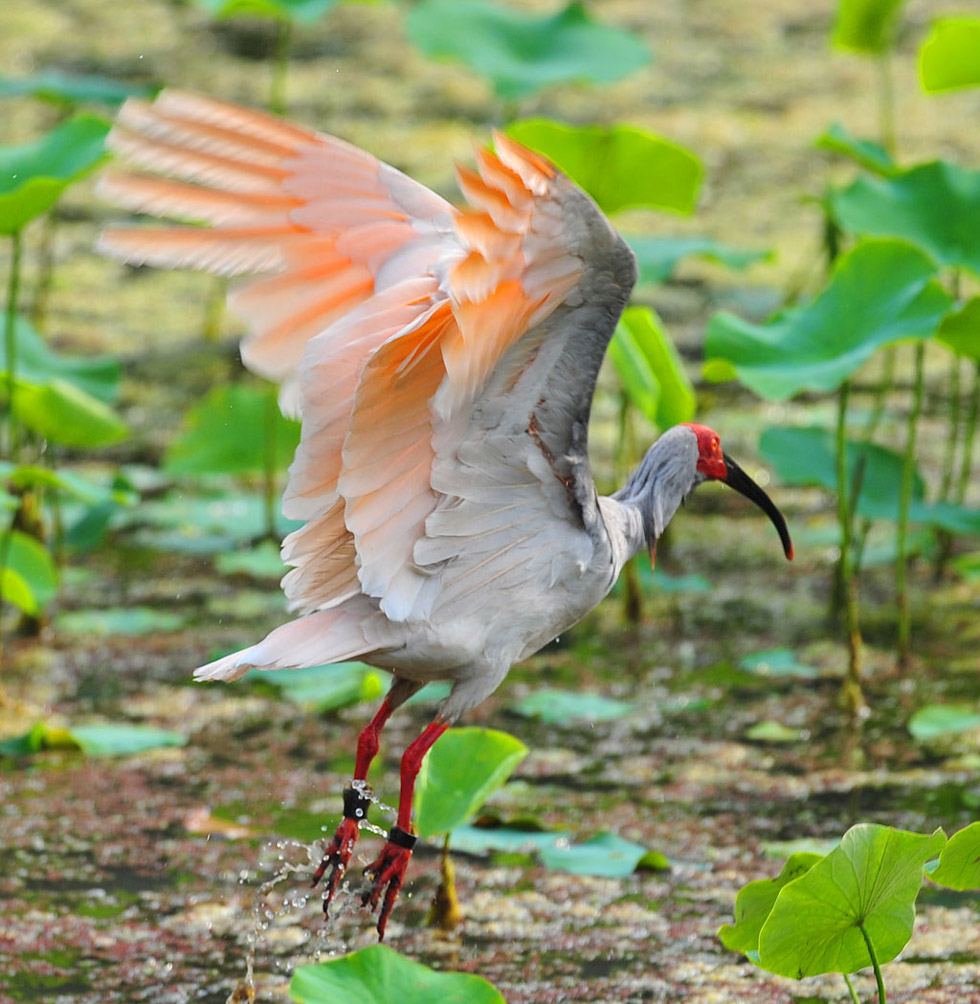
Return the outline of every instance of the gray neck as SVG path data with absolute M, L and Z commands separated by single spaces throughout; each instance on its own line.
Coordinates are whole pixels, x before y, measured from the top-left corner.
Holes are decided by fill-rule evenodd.
M 640 538 L 628 540 L 629 551 L 634 554 L 643 545 L 650 547 L 658 539 L 685 498 L 706 477 L 697 470 L 698 452 L 697 438 L 691 429 L 685 426 L 676 426 L 663 434 L 649 450 L 622 488 L 611 497 L 624 507 L 639 516 L 638 520 L 631 514 L 627 515 L 627 524 L 631 527 L 630 536 Z

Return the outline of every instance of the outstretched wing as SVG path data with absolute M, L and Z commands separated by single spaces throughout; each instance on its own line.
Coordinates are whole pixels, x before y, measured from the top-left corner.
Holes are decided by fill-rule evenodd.
M 589 198 L 542 158 L 498 134 L 495 154 L 478 151 L 478 172 L 458 168 L 459 184 L 470 205 L 454 218 L 464 256 L 451 263 L 426 292 L 426 313 L 419 321 L 387 339 L 364 365 L 348 427 L 336 422 L 328 435 L 342 447 L 331 466 L 324 467 L 319 415 L 337 415 L 323 398 L 320 360 L 335 337 L 348 338 L 376 325 L 370 304 L 312 342 L 303 366 L 304 434 L 291 474 L 284 507 L 288 515 L 309 521 L 285 542 L 284 554 L 294 567 L 285 580 L 288 596 L 301 609 L 321 608 L 362 590 L 376 598 L 392 620 L 429 619 L 463 589 L 466 594 L 527 562 L 527 539 L 552 550 L 562 544 L 561 534 L 550 540 L 544 530 L 570 524 L 581 531 L 598 519 L 586 452 L 586 432 L 596 376 L 608 342 L 636 275 L 632 254 Z
M 106 172 L 99 182 L 100 195 L 136 212 L 212 224 L 208 229 L 193 225 L 144 228 L 110 228 L 100 236 L 99 249 L 131 263 L 194 268 L 224 275 L 268 272 L 273 274 L 241 284 L 229 296 L 229 307 L 244 320 L 250 333 L 242 345 L 242 360 L 255 372 L 286 385 L 285 404 L 295 413 L 295 376 L 308 339 L 405 276 L 427 275 L 458 246 L 452 224 L 453 208 L 433 192 L 365 152 L 338 139 L 291 125 L 269 115 L 182 91 L 166 89 L 151 103 L 132 98 L 121 107 L 107 146 L 146 174 Z M 357 371 L 342 374 L 349 384 Z
M 136 210 L 208 221 L 214 226 L 106 232 L 102 247 L 129 260 L 226 272 L 271 271 L 232 294 L 252 328 L 242 359 L 261 373 L 288 381 L 296 372 L 303 431 L 284 499 L 283 512 L 306 523 L 283 542 L 283 557 L 292 567 L 283 584 L 294 609 L 327 609 L 360 592 L 374 598 L 392 620 L 426 617 L 439 605 L 438 569 L 492 569 L 544 507 L 546 518 L 584 528 L 595 500 L 585 454 L 585 434 L 597 370 L 636 273 L 631 254 L 590 200 L 542 158 L 499 135 L 496 155 L 480 150 L 477 172 L 459 168 L 459 182 L 471 206 L 458 212 L 419 184 L 345 143 L 233 106 L 167 90 L 151 105 L 127 103 L 110 145 L 139 165 L 183 180 L 111 174 L 102 184 L 103 193 Z M 525 527 L 514 537 L 514 518 L 482 537 L 477 524 L 459 523 L 469 505 L 480 518 L 500 519 L 491 500 L 516 485 L 509 504 L 526 507 Z

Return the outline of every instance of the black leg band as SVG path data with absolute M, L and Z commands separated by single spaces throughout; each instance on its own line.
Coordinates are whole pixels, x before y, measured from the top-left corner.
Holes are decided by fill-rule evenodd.
M 409 850 L 413 849 L 417 840 L 417 835 L 405 831 L 397 826 L 393 826 L 389 832 L 387 838 L 388 842 L 402 848 Z
M 372 800 L 360 789 L 352 787 L 346 787 L 343 793 L 343 814 L 344 818 L 360 821 L 365 821 Z

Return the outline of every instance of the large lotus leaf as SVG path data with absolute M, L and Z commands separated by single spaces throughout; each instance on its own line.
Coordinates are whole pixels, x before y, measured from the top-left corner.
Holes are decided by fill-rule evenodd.
M 835 122 L 822 134 L 817 139 L 815 145 L 819 148 L 828 150 L 847 157 L 866 169 L 878 174 L 888 175 L 896 171 L 896 165 L 890 154 L 879 143 L 854 136 L 839 123 Z
M 95 167 L 104 155 L 104 143 L 110 122 L 92 115 L 79 113 L 36 141 L 24 145 L 0 147 L 0 233 L 11 234 L 50 208 L 66 187 Z
M 896 957 L 911 937 L 915 914 L 915 900 L 922 883 L 924 863 L 941 852 L 947 841 L 941 829 L 928 836 L 874 824 L 858 824 L 847 831 L 838 847 L 780 891 L 759 935 L 759 965 L 771 972 L 798 979 L 827 972 L 853 973 L 871 964 L 865 933 L 873 945 L 881 965 Z
M 940 326 L 936 337 L 956 353 L 970 358 L 980 364 L 980 297 L 972 297 L 958 310 L 947 315 Z
M 215 388 L 185 415 L 183 432 L 167 451 L 164 461 L 165 469 L 175 474 L 249 473 L 263 471 L 267 446 L 267 429 L 270 421 L 274 432 L 274 443 L 278 466 L 284 467 L 292 458 L 300 437 L 300 423 L 283 417 L 275 406 L 271 387 L 238 384 Z
M 0 97 L 28 95 L 61 105 L 91 103 L 116 106 L 131 96 L 149 96 L 158 89 L 152 86 L 132 84 L 96 75 L 75 75 L 56 69 L 45 69 L 23 77 L 0 77 Z
M 504 783 L 518 763 L 528 754 L 528 748 L 513 736 L 498 730 L 470 727 L 451 729 L 441 736 L 424 759 L 416 784 L 414 806 L 416 827 L 421 836 L 426 837 L 449 832 L 464 823 L 477 812 L 489 796 Z
M 695 411 L 695 392 L 679 355 L 653 311 L 646 307 L 628 307 L 622 316 L 609 347 L 610 356 L 631 401 L 654 424 L 663 429 L 692 419 Z
M 897 19 L 905 0 L 839 0 L 838 15 L 833 34 L 833 43 L 842 48 L 869 54 L 882 53 L 890 48 L 894 40 Z
M 960 891 L 971 890 L 980 890 L 980 820 L 970 824 L 952 835 L 940 856 L 938 868 L 929 875 L 930 879 L 937 884 Z
M 738 270 L 771 257 L 771 252 L 733 248 L 722 244 L 707 236 L 672 237 L 629 237 L 628 241 L 637 258 L 639 283 L 659 283 L 667 280 L 679 262 L 688 257 L 698 257 Z
M 377 944 L 320 963 L 298 966 L 289 985 L 290 998 L 300 1004 L 402 1004 L 507 1004 L 500 992 L 481 976 L 462 973 L 437 971 L 403 956 L 384 945 Z
M 760 438 L 759 451 L 764 460 L 775 469 L 780 479 L 789 484 L 821 487 L 833 493 L 837 492 L 836 453 L 834 437 L 829 431 L 819 428 L 772 427 L 765 430 Z M 899 493 L 902 481 L 903 457 L 884 447 L 863 442 L 848 442 L 846 452 L 848 482 L 852 485 L 858 461 L 864 466 L 856 514 L 866 518 L 897 518 Z M 916 471 L 913 479 L 912 498 L 919 501 L 924 495 L 924 481 Z
M 634 34 L 596 22 L 582 2 L 572 3 L 556 14 L 535 17 L 504 4 L 455 0 L 424 0 L 410 9 L 406 22 L 410 38 L 427 56 L 461 61 L 490 80 L 499 97 L 517 99 L 545 87 L 569 81 L 614 82 L 650 61 L 649 51 Z
M 944 161 L 935 161 L 917 166 L 886 178 L 859 177 L 850 187 L 830 195 L 834 213 L 843 228 L 857 234 L 904 239 L 924 249 L 943 265 L 966 268 L 980 275 L 980 241 L 976 238 L 980 230 L 980 172 L 968 170 Z
M 783 400 L 803 390 L 833 391 L 873 355 L 879 347 L 903 339 L 920 339 L 932 336 L 952 301 L 935 278 L 935 265 L 924 252 L 901 240 L 876 240 L 863 243 L 840 258 L 827 288 L 807 305 L 787 311 L 764 324 L 755 324 L 725 312 L 714 315 L 708 326 L 705 349 L 707 359 L 721 359 L 734 367 L 739 379 L 762 397 Z
M 919 57 L 920 78 L 925 91 L 934 92 L 980 85 L 980 18 L 957 17 L 941 19 L 933 24 L 929 35 L 921 47 Z
M 507 132 L 517 141 L 545 155 L 589 194 L 606 214 L 611 214 L 629 207 L 648 207 L 688 214 L 694 209 L 703 173 L 701 161 L 690 151 L 664 138 L 632 126 L 573 126 L 546 119 L 527 119 L 508 125 Z
M 833 493 L 837 491 L 835 442 L 831 432 L 818 428 L 770 428 L 764 432 L 760 442 L 760 453 L 777 471 L 781 479 L 791 484 L 820 486 Z M 857 514 L 868 519 L 897 519 L 904 459 L 898 453 L 875 444 L 849 441 L 845 450 L 849 484 L 853 484 L 858 462 L 862 464 L 861 490 L 857 505 Z M 945 502 L 926 502 L 924 498 L 924 482 L 916 470 L 913 481 L 909 518 L 912 523 L 941 528 L 956 535 L 980 534 L 980 510 Z
M 56 378 L 62 379 L 89 395 L 107 404 L 112 403 L 117 397 L 121 373 L 119 362 L 110 356 L 83 357 L 59 353 L 49 347 L 26 318 L 17 315 L 14 324 L 14 335 L 16 343 L 15 373 L 18 378 L 32 384 L 45 384 Z M 0 372 L 7 371 L 7 355 L 5 339 L 0 339 Z
M 718 935 L 725 947 L 732 951 L 743 952 L 758 951 L 759 934 L 782 888 L 808 871 L 823 855 L 811 852 L 800 852 L 790 856 L 777 877 L 749 882 L 738 893 L 735 906 L 735 924 L 725 925 L 718 931 Z

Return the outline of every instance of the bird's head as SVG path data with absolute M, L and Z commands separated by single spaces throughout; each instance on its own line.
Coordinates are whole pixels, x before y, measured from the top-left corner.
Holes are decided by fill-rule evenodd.
M 668 430 L 653 445 L 621 491 L 614 496 L 621 501 L 629 501 L 640 508 L 647 543 L 652 559 L 657 540 L 685 498 L 700 484 L 707 480 L 720 481 L 744 495 L 761 508 L 771 519 L 779 535 L 786 557 L 792 559 L 793 547 L 784 518 L 767 494 L 722 449 L 719 435 L 707 426 L 685 422 Z

